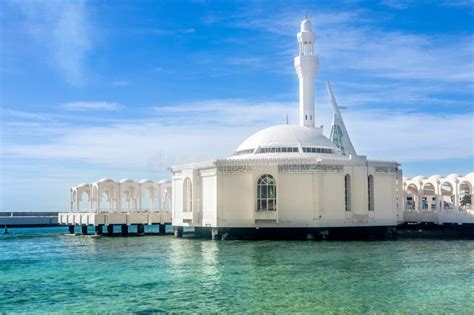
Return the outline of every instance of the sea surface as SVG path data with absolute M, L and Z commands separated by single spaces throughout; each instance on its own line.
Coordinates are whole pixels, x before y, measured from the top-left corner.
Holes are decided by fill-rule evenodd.
M 66 227 L 54 228 L 10 229 L 10 235 L 0 235 L 0 313 L 72 313 L 125 313 L 129 312 L 158 313 L 174 312 L 185 313 L 331 313 L 335 314 L 388 313 L 407 313 L 430 314 L 435 313 L 474 314 L 474 240 L 412 240 L 352 242 L 320 241 L 215 241 L 189 238 L 177 239 L 172 236 L 114 237 L 75 236 L 65 235 Z

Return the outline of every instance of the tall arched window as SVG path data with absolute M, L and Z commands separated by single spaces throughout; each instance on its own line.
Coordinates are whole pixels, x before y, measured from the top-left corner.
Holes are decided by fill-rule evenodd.
M 183 212 L 188 212 L 192 211 L 192 183 L 189 177 L 188 177 L 184 180 L 183 187 Z
M 257 186 L 257 211 L 276 211 L 276 181 L 271 175 L 265 174 L 258 179 Z
M 373 175 L 369 175 L 368 178 L 368 209 L 369 211 L 373 211 L 374 209 L 374 179 Z
M 344 178 L 344 182 L 345 200 L 345 211 L 351 211 L 351 178 L 349 174 L 346 174 Z

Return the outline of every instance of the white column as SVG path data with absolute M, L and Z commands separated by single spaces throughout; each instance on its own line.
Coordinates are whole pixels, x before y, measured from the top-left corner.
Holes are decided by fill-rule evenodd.
M 438 212 L 439 212 L 441 208 L 440 205 L 440 189 L 440 185 L 437 181 L 435 188 L 435 211 Z
M 121 184 L 117 184 L 116 189 L 118 194 L 116 211 L 119 212 L 123 211 L 122 210 L 122 205 L 121 207 L 122 199 L 122 191 Z
M 70 212 L 74 211 L 73 210 L 74 200 L 74 194 L 72 190 L 70 192 Z
M 100 186 L 98 186 L 97 189 L 97 211 L 99 212 L 101 211 L 100 207 L 101 209 L 101 202 L 102 192 Z
M 139 185 L 138 196 L 137 195 L 138 201 L 138 210 L 141 210 L 142 208 L 143 190 L 141 186 L 142 185 Z
M 159 188 L 159 210 L 162 211 L 164 210 L 164 192 L 163 185 L 160 185 Z
M 455 188 L 454 195 L 454 206 L 457 211 L 459 208 L 459 181 L 456 180 L 454 183 L 454 190 Z

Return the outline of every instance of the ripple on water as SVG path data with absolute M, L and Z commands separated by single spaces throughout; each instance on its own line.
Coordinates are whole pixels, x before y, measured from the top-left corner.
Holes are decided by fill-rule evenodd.
M 402 313 L 470 313 L 474 307 L 473 291 L 474 241 L 403 240 L 386 242 L 222 241 L 217 242 L 194 239 L 176 239 L 168 236 L 115 238 L 73 237 L 64 235 L 64 228 L 50 229 L 16 229 L 10 236 L 0 238 L 0 312 L 124 312 L 145 313 L 190 312 L 271 313 L 275 311 L 341 313 L 383 313 L 396 311 Z

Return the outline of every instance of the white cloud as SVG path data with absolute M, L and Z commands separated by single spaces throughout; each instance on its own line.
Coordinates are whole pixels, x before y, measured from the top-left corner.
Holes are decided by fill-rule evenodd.
M 177 121 L 185 122 L 189 125 L 212 125 L 235 126 L 246 126 L 261 125 L 275 123 L 284 123 L 287 114 L 291 119 L 296 118 L 293 114 L 296 114 L 297 102 L 286 102 L 256 101 L 240 99 L 225 99 L 223 100 L 210 100 L 180 104 L 173 106 L 155 107 L 154 110 L 158 117 L 168 124 L 173 124 Z
M 122 124 L 113 124 L 105 127 L 73 126 L 58 126 L 60 136 L 51 137 L 39 143 L 23 144 L 19 141 L 4 147 L 4 156 L 12 158 L 49 159 L 67 161 L 79 161 L 110 167 L 146 168 L 149 162 L 160 156 L 159 170 L 163 172 L 172 164 L 209 159 L 228 156 L 245 137 L 264 127 L 284 122 L 284 113 L 296 114 L 297 104 L 271 102 L 256 102 L 237 100 L 212 100 L 214 101 L 187 104 L 159 109 L 156 117 L 151 117 L 146 121 L 132 121 Z M 343 113 L 357 152 L 373 159 L 387 159 L 401 162 L 468 157 L 474 155 L 472 113 L 468 115 L 435 115 L 383 110 L 376 111 L 354 110 Z M 317 112 L 317 121 L 325 124 L 325 132 L 328 133 L 332 114 L 327 103 L 320 103 Z M 209 124 L 209 119 L 218 122 Z M 293 115 L 291 121 L 297 121 Z
M 112 102 L 92 101 L 88 102 L 82 101 L 78 102 L 73 102 L 65 103 L 60 105 L 63 109 L 75 111 L 95 110 L 110 111 L 116 111 L 122 109 L 124 106 L 121 104 Z
M 265 102 L 233 99 L 196 102 L 161 108 L 149 108 L 148 115 L 123 122 L 110 122 L 102 127 L 94 126 L 84 120 L 80 124 L 73 120 L 75 115 L 60 117 L 54 114 L 40 114 L 32 112 L 10 113 L 8 124 L 2 124 L 1 169 L 3 183 L 8 182 L 9 187 L 23 187 L 33 180 L 50 194 L 58 197 L 45 199 L 40 207 L 59 208 L 67 204 L 67 188 L 82 182 L 92 181 L 102 177 L 120 178 L 129 177 L 139 179 L 147 176 L 156 179 L 170 177 L 167 168 L 173 165 L 228 156 L 249 135 L 265 127 L 284 122 L 285 113 L 290 113 L 290 123 L 296 123 L 297 103 Z M 343 112 L 348 130 L 358 153 L 372 159 L 395 160 L 402 163 L 423 162 L 461 158 L 474 158 L 474 117 L 472 112 L 465 115 L 440 115 L 384 110 L 366 110 L 355 107 Z M 325 134 L 329 133 L 332 113 L 327 99 L 321 96 L 316 109 L 317 123 L 325 125 Z M 36 205 L 23 200 L 22 196 L 13 194 L 3 200 L 2 207 L 12 206 L 16 209 Z
M 392 159 L 402 162 L 420 161 L 474 157 L 474 140 L 473 114 L 463 115 L 437 115 L 416 113 L 385 111 L 359 111 L 357 112 L 348 112 L 346 120 L 352 136 L 354 144 L 359 154 L 367 154 L 369 158 L 378 159 Z
M 442 6 L 449 7 L 461 7 L 461 8 L 465 7 L 472 10 L 472 8 L 474 5 L 474 0 L 447 0 L 445 1 L 440 1 L 440 3 L 438 3 Z
M 3 120 L 4 115 L 8 115 L 18 119 L 24 119 L 32 121 L 38 121 L 36 120 L 47 121 L 52 120 L 52 118 L 48 115 L 47 115 L 40 113 L 29 112 L 14 110 L 6 108 L 0 108 L 0 113 L 2 114 L 2 118 Z
M 85 1 L 79 0 L 75 1 L 69 0 L 60 1 L 56 0 L 39 0 L 37 1 L 12 1 L 12 4 L 17 6 L 23 15 L 25 27 L 30 34 L 38 43 L 45 46 L 51 59 L 66 80 L 71 84 L 76 85 L 84 83 L 85 79 L 85 69 L 86 57 L 93 47 L 93 42 L 91 36 L 92 30 L 92 26 L 89 18 Z
M 474 65 L 472 57 L 472 51 L 474 39 L 471 35 L 425 35 L 396 31 L 388 31 L 380 29 L 377 25 L 377 21 L 383 17 L 378 14 L 376 19 L 370 11 L 335 12 L 331 11 L 315 11 L 309 11 L 309 17 L 313 23 L 313 28 L 317 35 L 316 47 L 321 60 L 321 64 L 328 71 L 347 70 L 356 70 L 361 75 L 375 76 L 386 79 L 423 81 L 430 82 L 456 82 L 471 83 L 474 79 Z M 225 20 L 231 27 L 247 29 L 284 36 L 285 40 L 279 41 L 278 46 L 283 47 L 280 61 L 275 60 L 271 63 L 287 64 L 288 59 L 297 53 L 297 47 L 294 36 L 297 31 L 301 16 L 287 11 L 277 11 L 271 15 L 263 14 L 257 9 L 246 8 Z M 393 4 L 400 4 L 400 1 L 389 1 Z M 292 68 L 287 66 L 285 70 L 293 72 Z
M 411 5 L 410 1 L 403 0 L 405 1 L 397 0 L 384 0 L 380 2 L 381 4 L 394 9 L 398 9 L 400 10 L 409 8 Z

